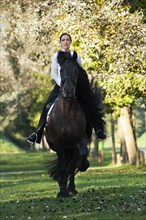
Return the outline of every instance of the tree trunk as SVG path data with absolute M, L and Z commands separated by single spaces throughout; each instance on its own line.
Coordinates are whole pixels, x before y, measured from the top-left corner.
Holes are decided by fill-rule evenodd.
M 120 152 L 121 162 L 124 163 L 130 162 L 128 160 L 128 155 L 126 146 L 125 137 L 124 135 L 123 126 L 121 126 L 122 122 L 121 124 L 122 120 L 120 116 L 118 119 L 118 128 L 120 140 Z
M 114 122 L 113 117 L 111 112 L 111 129 L 112 143 L 112 163 L 115 164 L 117 163 L 116 146 L 115 148 L 115 134 L 114 136 L 115 132 Z
M 92 137 L 92 142 L 90 146 L 90 147 L 92 150 L 92 155 L 93 161 L 98 162 L 98 139 L 97 139 L 95 134 L 93 132 Z
M 92 154 L 93 161 L 100 163 L 104 161 L 104 141 L 100 140 L 99 142 L 98 139 L 95 134 L 94 132 L 92 135 L 92 141 L 90 145 L 90 152 L 92 148 L 91 156 Z
M 136 146 L 137 152 L 136 164 L 138 165 L 142 164 L 142 160 L 141 162 L 142 157 L 140 156 L 141 154 L 139 150 L 137 145 L 136 130 L 136 119 L 133 113 L 132 105 L 129 109 L 130 114 L 130 118 L 133 131 L 134 138 Z
M 129 108 L 127 107 L 125 107 L 121 109 L 121 121 L 123 128 L 125 138 L 126 146 L 128 154 L 129 163 L 132 164 L 136 164 L 137 160 L 137 151 L 136 142 L 134 136 L 134 134 L 131 121 L 129 112 Z

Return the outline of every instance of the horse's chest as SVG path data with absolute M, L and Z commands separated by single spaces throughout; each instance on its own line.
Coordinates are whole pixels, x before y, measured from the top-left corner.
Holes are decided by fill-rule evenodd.
M 60 125 L 60 129 L 58 131 L 58 138 L 60 141 L 60 142 L 64 141 L 63 142 L 71 146 L 73 143 L 73 145 L 77 143 L 84 137 L 85 133 L 84 131 L 85 131 L 84 127 L 82 127 L 78 124 L 77 126 L 77 124 L 72 122 L 72 121 L 68 123 L 68 122 L 68 121 L 61 124 Z
M 84 125 L 84 115 L 78 112 L 75 112 L 72 111 L 68 112 L 61 114 L 59 119 L 58 119 L 62 125 L 63 126 L 68 125 L 66 126 L 78 127 L 82 126 L 83 123 Z
M 80 114 L 82 113 L 77 112 L 69 111 L 71 112 L 61 113 L 61 111 L 59 115 L 58 115 L 56 123 L 57 123 L 58 127 L 57 130 L 59 127 L 58 133 L 60 137 L 64 137 L 66 139 L 74 139 L 78 138 L 83 135 L 85 128 L 85 120 L 84 115 Z
M 80 127 L 80 124 L 77 118 L 75 117 L 69 117 L 66 115 L 62 115 L 62 117 L 58 118 L 57 122 L 56 122 L 59 126 L 60 128 L 66 132 L 72 129 L 72 130 L 74 129 L 78 129 L 76 128 Z
M 52 112 L 48 121 L 49 134 L 54 141 L 60 144 L 61 143 L 68 146 L 72 146 L 78 144 L 86 135 L 86 122 L 84 113 L 78 103 L 74 103 L 74 105 L 69 105 L 69 107 L 67 106 L 64 107 L 61 102 L 58 101 L 55 106 L 53 112 Z

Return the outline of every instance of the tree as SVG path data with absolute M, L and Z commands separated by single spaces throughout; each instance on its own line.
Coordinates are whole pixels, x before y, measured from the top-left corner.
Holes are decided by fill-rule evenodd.
M 1 71 L 1 84 L 2 88 L 1 99 L 1 104 L 3 112 L 1 120 L 3 129 L 5 128 L 7 131 L 18 138 L 17 132 L 24 137 L 30 132 L 28 127 L 34 127 L 39 116 L 41 108 L 51 90 L 52 86 L 51 80 L 48 76 L 50 65 L 50 52 L 49 44 L 51 36 L 51 30 L 53 33 L 53 29 L 47 28 L 44 32 L 43 27 L 43 18 L 41 21 L 41 12 L 39 11 L 42 7 L 43 1 L 40 5 L 37 1 L 26 1 L 28 2 L 20 1 L 2 1 L 1 13 L 2 21 L 2 29 L 1 27 L 2 35 L 2 61 L 3 63 Z M 46 4 L 45 7 L 50 9 L 51 5 Z M 49 12 L 46 16 L 50 16 Z
M 82 54 L 83 59 L 82 62 L 88 73 L 96 77 L 98 84 L 102 87 L 105 98 L 105 102 L 110 109 L 116 113 L 116 115 L 120 114 L 121 108 L 130 107 L 134 100 L 142 97 L 146 83 L 145 79 L 144 52 L 144 23 L 143 8 L 130 13 L 131 7 L 124 1 L 84 0 L 77 0 L 73 1 L 67 0 L 60 0 L 56 1 L 46 0 L 21 1 L 16 0 L 12 2 L 8 1 L 2 1 L 2 5 L 4 9 L 2 13 L 4 28 L 4 45 L 8 58 L 11 75 L 13 79 L 13 83 L 9 83 L 9 88 L 13 89 L 14 96 L 11 101 L 16 100 L 18 104 L 18 93 L 22 102 L 26 103 L 24 100 L 29 101 L 25 105 L 27 110 L 31 104 L 31 97 L 38 79 L 35 74 L 46 73 L 49 71 L 50 58 L 54 51 L 58 49 L 58 38 L 61 32 L 69 32 L 73 38 L 73 48 Z M 38 97 L 34 95 L 34 103 Z M 14 85 L 16 82 L 17 86 L 17 92 Z M 22 92 L 25 91 L 32 91 L 32 93 Z M 23 90 L 21 87 L 23 82 Z M 27 94 L 24 98 L 24 93 Z M 7 80 L 2 81 L 6 83 Z M 45 100 L 42 99 L 41 103 Z M 30 94 L 29 99 L 28 94 Z

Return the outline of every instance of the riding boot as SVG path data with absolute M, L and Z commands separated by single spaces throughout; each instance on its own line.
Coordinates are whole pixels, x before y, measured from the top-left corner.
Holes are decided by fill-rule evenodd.
M 39 123 L 39 124 L 36 131 L 37 135 L 37 138 L 36 143 L 40 143 L 41 141 L 42 136 L 44 129 L 44 128 L 46 124 L 47 115 L 49 110 L 53 103 L 51 102 L 52 103 L 48 103 L 43 110 L 42 113 Z
M 46 125 L 46 122 L 47 114 L 49 110 L 52 105 L 52 101 L 51 103 L 46 104 L 43 110 L 42 111 L 38 126 L 35 133 L 33 133 L 28 137 L 27 142 L 31 143 L 32 144 L 36 143 L 40 144 L 41 140 L 45 125 Z
M 96 136 L 99 140 L 105 140 L 107 136 L 106 135 L 103 129 L 99 129 L 99 130 L 95 132 Z
M 54 102 L 58 96 L 59 95 L 59 91 L 60 87 L 56 84 L 53 89 L 42 111 L 42 112 L 39 122 L 38 126 L 35 133 L 33 133 L 28 137 L 27 141 L 32 144 L 36 143 L 40 143 L 44 128 L 46 124 L 46 122 L 47 114 L 51 106 Z

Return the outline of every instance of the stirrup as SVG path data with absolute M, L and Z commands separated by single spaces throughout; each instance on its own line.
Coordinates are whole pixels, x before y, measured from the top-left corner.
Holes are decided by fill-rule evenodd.
M 38 138 L 38 137 L 37 133 L 32 133 L 29 137 L 28 137 L 27 142 L 34 145 L 36 142 Z M 30 139 L 28 138 L 31 137 L 33 135 L 35 134 L 36 138 L 35 136 L 35 141 L 28 140 Z

